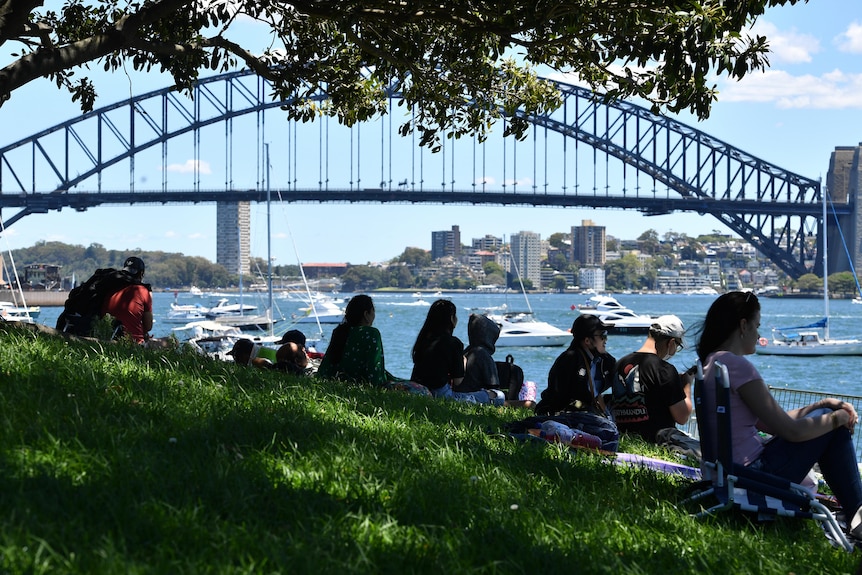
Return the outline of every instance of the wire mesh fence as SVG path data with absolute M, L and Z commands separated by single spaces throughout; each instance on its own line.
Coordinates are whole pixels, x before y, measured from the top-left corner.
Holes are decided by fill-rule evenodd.
M 835 394 L 768 386 L 771 394 L 785 410 L 790 410 L 800 408 L 828 397 L 832 397 L 851 404 L 859 411 L 862 401 L 862 397 L 858 396 Z M 692 416 L 686 425 L 680 426 L 682 430 L 694 437 L 698 437 L 697 423 L 696 416 L 692 412 Z M 857 460 L 862 462 L 862 453 L 860 443 L 861 432 L 855 432 L 853 437 Z

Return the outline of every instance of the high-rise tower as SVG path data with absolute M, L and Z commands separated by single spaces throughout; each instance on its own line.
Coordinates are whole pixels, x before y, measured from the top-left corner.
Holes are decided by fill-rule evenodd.
M 511 235 L 510 242 L 510 248 L 512 257 L 517 270 L 511 269 L 513 274 L 520 273 L 521 277 L 530 280 L 534 288 L 541 288 L 541 275 L 540 268 L 541 246 L 541 239 L 538 233 L 526 231 L 522 231 Z
M 250 202 L 217 202 L 217 246 L 216 262 L 224 267 L 232 274 L 249 273 L 250 261 Z

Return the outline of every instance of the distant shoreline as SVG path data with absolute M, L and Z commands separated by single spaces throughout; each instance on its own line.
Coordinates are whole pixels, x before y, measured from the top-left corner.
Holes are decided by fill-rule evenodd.
M 64 305 L 69 293 L 68 291 L 23 291 L 23 298 L 28 306 L 61 307 Z M 10 290 L 3 290 L 0 294 L 0 301 L 16 303 L 17 304 L 21 303 L 21 292 L 13 292 Z

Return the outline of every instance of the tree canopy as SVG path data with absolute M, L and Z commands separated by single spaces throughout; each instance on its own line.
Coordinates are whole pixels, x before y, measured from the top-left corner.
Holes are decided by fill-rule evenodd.
M 67 0 L 44 9 L 42 0 L 0 0 L 0 41 L 6 61 L 0 71 L 0 105 L 11 97 L 16 89 L 43 77 L 68 90 L 84 111 L 93 109 L 98 89 L 84 74 L 95 64 L 110 72 L 128 65 L 139 71 L 157 70 L 171 75 L 178 90 L 189 91 L 203 70 L 221 72 L 246 67 L 273 82 L 275 99 L 292 99 L 283 106 L 290 118 L 306 120 L 325 113 L 349 125 L 386 111 L 390 87 L 401 94 L 400 104 L 413 113 L 400 130 L 419 132 L 423 145 L 438 146 L 440 135 L 483 134 L 494 120 L 507 116 L 505 133 L 523 136 L 529 124 L 524 116 L 543 113 L 561 104 L 561 96 L 552 84 L 537 79 L 536 66 L 546 66 L 549 72 L 569 74 L 609 98 L 642 97 L 652 103 L 654 112 L 690 110 L 700 118 L 707 117 L 716 94 L 713 75 L 736 79 L 767 66 L 767 39 L 744 32 L 766 8 L 808 0 L 750 0 L 742 3 L 723 0 L 547 0 L 515 1 L 448 0 L 444 2 L 377 0 L 101 0 Z M 264 27 L 253 44 L 236 30 L 251 21 Z M 318 105 L 309 98 L 325 94 L 329 99 Z

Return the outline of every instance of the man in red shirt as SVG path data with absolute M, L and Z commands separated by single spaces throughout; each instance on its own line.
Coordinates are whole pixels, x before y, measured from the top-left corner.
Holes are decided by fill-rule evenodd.
M 106 298 L 102 305 L 102 314 L 109 314 L 115 318 L 122 324 L 125 334 L 138 343 L 143 343 L 149 339 L 149 333 L 153 325 L 152 298 L 150 285 L 142 283 L 145 270 L 144 262 L 140 258 L 132 256 L 126 259 L 122 272 L 130 275 L 135 282 L 123 288 Z

